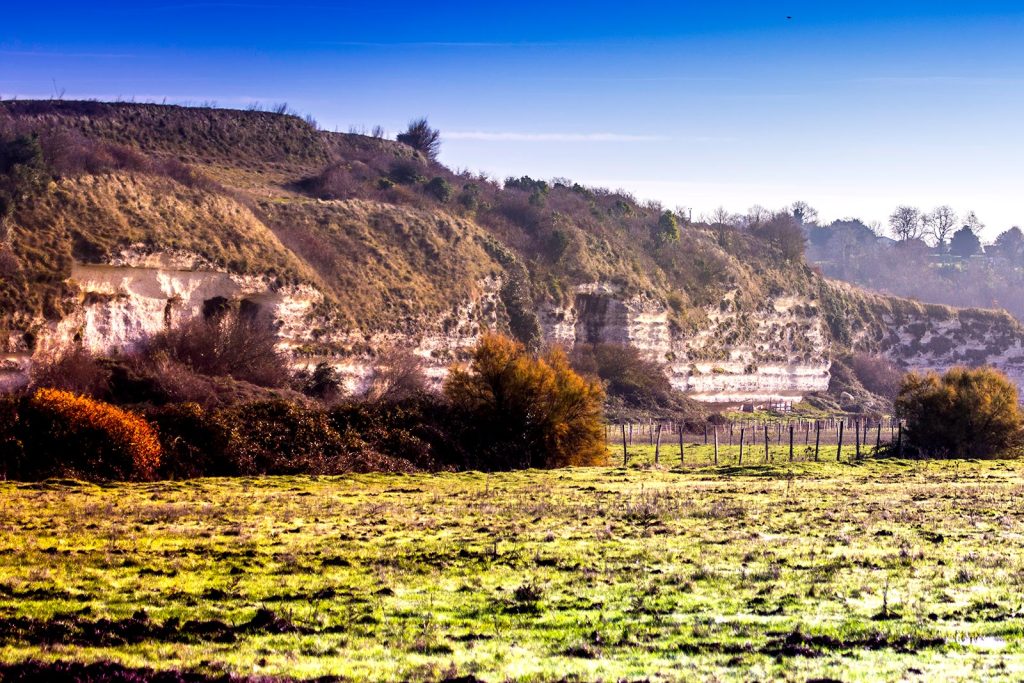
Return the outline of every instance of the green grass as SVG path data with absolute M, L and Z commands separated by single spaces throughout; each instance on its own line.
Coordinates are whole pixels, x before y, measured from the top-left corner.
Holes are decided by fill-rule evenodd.
M 432 679 L 471 673 L 486 680 L 531 679 L 874 680 L 1013 679 L 1024 676 L 1024 618 L 1021 611 L 1024 466 L 1018 462 L 810 462 L 680 467 L 674 452 L 668 469 L 646 466 L 639 450 L 633 466 L 510 473 L 233 479 L 98 486 L 73 482 L 0 483 L 0 624 L 0 660 L 117 660 L 127 665 L 299 676 L 342 674 L 358 680 Z M 10 628 L 11 617 L 124 620 L 144 608 L 152 623 L 217 619 L 233 626 L 247 622 L 263 607 L 301 629 L 294 633 L 246 632 L 230 643 L 174 634 L 174 628 L 133 643 L 31 643 L 30 630 Z

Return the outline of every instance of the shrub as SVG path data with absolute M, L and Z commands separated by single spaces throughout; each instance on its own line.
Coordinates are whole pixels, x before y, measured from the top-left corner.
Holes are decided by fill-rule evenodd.
M 109 390 L 111 372 L 96 356 L 82 348 L 77 346 L 36 360 L 32 365 L 30 383 L 33 388 L 53 388 L 97 398 L 104 398 Z
M 227 456 L 239 474 L 326 474 L 344 472 L 350 470 L 345 461 L 350 445 L 358 449 L 359 444 L 346 443 L 333 427 L 324 411 L 283 400 L 268 400 L 246 403 L 230 407 L 218 412 L 218 417 L 230 429 Z
M 7 477 L 18 479 L 32 479 L 56 476 L 78 476 L 90 479 L 150 479 L 156 474 L 161 458 L 161 446 L 156 432 L 142 417 L 109 404 L 60 390 L 43 388 L 19 399 L 8 399 L 4 410 L 2 443 L 0 447 L 0 468 Z
M 289 381 L 288 364 L 277 349 L 277 335 L 269 325 L 254 317 L 244 315 L 233 309 L 221 312 L 213 312 L 209 318 L 196 318 L 176 328 L 154 336 L 144 348 L 145 355 L 155 361 L 165 358 L 182 364 L 201 374 L 213 376 L 228 376 L 261 386 L 280 387 Z
M 532 357 L 519 342 L 494 334 L 483 336 L 475 350 L 469 369 L 454 368 L 445 383 L 445 393 L 457 410 L 466 416 L 470 442 L 480 455 L 479 465 L 487 469 L 501 469 L 523 467 L 554 467 L 598 464 L 605 461 L 602 414 L 603 392 L 598 384 L 584 379 L 571 368 L 564 353 L 556 348 L 543 357 Z
M 342 379 L 335 367 L 326 362 L 320 361 L 313 370 L 303 369 L 296 374 L 295 381 L 295 388 L 308 396 L 327 402 L 333 401 L 340 397 L 342 392 Z
M 405 132 L 397 135 L 397 141 L 406 144 L 422 153 L 430 160 L 436 160 L 440 147 L 440 131 L 430 127 L 426 118 L 422 118 L 411 121 Z
M 389 170 L 388 179 L 394 183 L 401 185 L 414 185 L 422 182 L 426 179 L 423 175 L 424 168 L 420 163 L 413 159 L 400 159 L 392 163 Z
M 394 403 L 412 398 L 426 391 L 427 384 L 423 358 L 406 349 L 394 348 L 386 351 L 379 356 L 375 365 L 374 372 L 366 398 L 373 402 Z
M 906 440 L 911 451 L 922 455 L 942 457 L 986 457 L 1006 450 L 1020 439 L 1022 420 L 1016 387 L 1006 376 L 992 368 L 969 369 L 960 367 L 951 369 L 941 376 L 934 372 L 923 375 L 911 372 L 905 377 L 896 402 L 897 415 L 907 421 Z
M 425 191 L 436 199 L 441 202 L 448 202 L 451 198 L 453 194 L 453 189 L 450 183 L 442 177 L 436 176 L 425 185 Z
M 164 455 L 161 462 L 160 477 L 176 479 L 209 476 L 230 476 L 240 474 L 237 464 L 228 457 L 232 431 L 216 414 L 203 408 L 198 403 L 179 403 L 148 410 L 147 417 L 158 431 Z
M 680 236 L 680 230 L 678 218 L 670 211 L 665 210 L 660 216 L 655 234 L 656 241 L 660 243 L 679 241 Z
M 621 399 L 631 408 L 650 409 L 673 406 L 675 397 L 670 382 L 661 366 L 657 363 L 643 358 L 635 347 L 615 344 L 601 343 L 578 348 L 574 351 L 573 364 L 577 370 L 601 378 L 609 396 Z
M 895 399 L 900 389 L 903 377 L 903 373 L 896 365 L 884 358 L 861 353 L 857 353 L 852 356 L 849 363 L 856 377 L 867 390 L 891 401 Z

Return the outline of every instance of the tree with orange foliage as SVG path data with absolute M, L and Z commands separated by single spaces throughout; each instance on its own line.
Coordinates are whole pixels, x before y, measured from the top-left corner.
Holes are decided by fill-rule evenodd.
M 897 414 L 907 422 L 907 445 L 921 455 L 944 457 L 984 457 L 1007 450 L 1020 439 L 1023 423 L 1016 386 L 1004 375 L 991 367 L 971 369 L 956 366 L 941 376 L 933 372 L 923 375 L 914 372 L 906 375 L 895 403 Z
M 478 343 L 469 368 L 453 368 L 445 385 L 445 394 L 457 410 L 464 415 L 479 453 L 479 464 L 488 469 L 527 467 L 556 467 L 603 464 L 607 456 L 603 440 L 602 413 L 604 394 L 599 384 L 587 381 L 572 369 L 564 352 L 556 347 L 540 357 L 531 356 L 520 342 L 496 334 L 486 334 Z

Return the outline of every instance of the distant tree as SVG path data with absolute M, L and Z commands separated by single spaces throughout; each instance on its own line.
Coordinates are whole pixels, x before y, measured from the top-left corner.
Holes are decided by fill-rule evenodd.
M 711 225 L 722 226 L 733 226 L 736 221 L 736 217 L 726 209 L 724 207 L 720 206 L 713 211 L 710 217 Z
M 679 220 L 673 212 L 667 210 L 661 213 L 656 230 L 656 241 L 662 243 L 678 241 L 680 237 L 680 231 Z
M 964 225 L 968 227 L 976 234 L 980 234 L 983 229 L 984 229 L 985 225 L 978 217 L 974 211 L 968 211 L 964 217 Z
M 1021 264 L 1024 260 L 1024 234 L 1019 227 L 1015 226 L 999 235 L 993 244 L 986 248 L 986 252 L 1006 259 L 1016 264 Z
M 41 146 L 37 137 L 21 135 L 8 139 L 0 138 L 0 234 L 16 203 L 45 186 L 47 173 Z
M 936 208 L 925 216 L 925 223 L 927 234 L 935 240 L 936 246 L 945 248 L 947 240 L 954 230 L 957 220 L 956 212 L 949 205 L 943 205 Z
M 772 216 L 771 211 L 760 205 L 755 205 L 750 207 L 744 219 L 745 225 L 748 229 L 755 229 L 759 227 Z
M 775 214 L 768 220 L 762 224 L 757 233 L 778 249 L 786 260 L 797 261 L 803 257 L 806 239 L 804 231 L 794 216 L 790 212 L 782 211 Z
M 817 224 L 818 218 L 818 211 L 812 207 L 807 203 L 803 201 L 797 201 L 792 205 L 791 210 L 793 217 L 802 225 L 812 225 Z
M 980 240 L 970 226 L 965 225 L 954 233 L 950 243 L 950 253 L 959 257 L 966 258 L 981 253 L 981 244 Z
M 903 205 L 896 208 L 889 218 L 889 224 L 893 234 L 899 241 L 906 241 L 918 239 L 922 236 L 922 225 L 921 214 L 919 210 L 913 207 Z
M 398 134 L 397 140 L 419 151 L 432 161 L 436 160 L 440 149 L 440 131 L 430 127 L 426 117 L 410 121 L 407 131 Z
M 992 368 L 970 369 L 960 367 L 951 369 L 941 376 L 936 373 L 921 374 L 911 373 L 905 377 L 895 404 L 897 415 L 907 421 L 907 443 L 913 453 L 939 457 L 984 457 L 1004 451 L 1019 440 L 1022 426 L 1016 386 L 1003 374 Z

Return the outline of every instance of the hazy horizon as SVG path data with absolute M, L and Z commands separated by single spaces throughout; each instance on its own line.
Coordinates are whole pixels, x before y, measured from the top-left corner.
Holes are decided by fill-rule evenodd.
M 85 8 L 61 1 L 44 14 L 22 5 L 10 8 L 0 35 L 0 96 L 120 99 L 240 106 L 285 102 L 329 130 L 383 126 L 393 134 L 414 117 L 425 115 L 444 135 L 441 162 L 496 176 L 568 177 L 584 184 L 626 189 L 638 197 L 693 209 L 695 218 L 722 206 L 739 213 L 756 204 L 775 209 L 802 199 L 818 209 L 823 220 L 854 217 L 884 225 L 896 204 L 909 204 L 928 210 L 941 203 L 976 212 L 985 224 L 984 241 L 1024 219 L 1014 202 L 1024 144 L 1016 123 L 1024 118 L 1024 47 L 1020 42 L 1024 10 L 1016 3 L 872 2 L 836 9 L 809 2 L 740 2 L 714 7 L 696 3 L 612 5 L 517 5 L 515 9 L 459 4 L 436 7 L 399 3 L 384 9 L 345 3 L 171 2 L 144 7 L 105 2 Z

